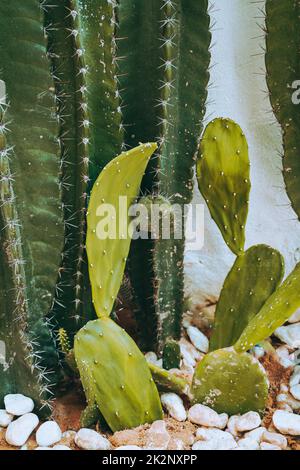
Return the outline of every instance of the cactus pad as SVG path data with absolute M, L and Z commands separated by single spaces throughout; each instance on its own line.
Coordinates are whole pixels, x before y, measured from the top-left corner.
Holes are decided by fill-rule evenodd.
M 300 292 L 299 288 L 300 282 L 300 262 L 283 283 L 266 302 L 260 311 L 250 322 L 235 345 L 234 346 L 235 350 L 240 351 L 246 351 L 250 349 L 255 345 L 268 337 L 279 327 L 288 320 L 291 315 L 300 307 Z
M 284 261 L 280 253 L 272 248 L 265 245 L 258 245 L 250 248 L 242 255 L 238 257 L 226 279 L 219 299 L 216 311 L 214 331 L 210 341 L 210 351 L 231 346 L 236 342 L 250 321 L 260 310 L 266 301 L 277 288 L 282 280 L 284 272 Z
M 176 375 L 151 363 L 148 364 L 150 370 L 152 374 L 153 379 L 157 386 L 160 391 L 165 392 L 171 392 L 176 393 L 179 395 L 188 395 L 189 388 L 189 384 L 184 378 L 176 376 Z
M 162 419 L 162 411 L 159 396 L 147 363 L 143 355 L 139 350 L 133 340 L 116 324 L 109 318 L 102 318 L 88 323 L 75 337 L 75 355 L 81 378 L 89 406 L 96 403 L 100 411 L 109 426 L 114 432 L 123 429 L 132 428 L 147 423 Z
M 230 415 L 241 414 L 251 411 L 263 412 L 268 394 L 268 383 L 266 375 L 258 362 L 249 353 L 237 353 L 230 349 L 223 349 L 212 352 L 206 355 L 198 365 L 195 372 L 191 389 L 191 396 L 193 404 L 200 403 L 209 406 L 219 413 L 227 413 Z
M 250 167 L 247 142 L 244 134 L 240 127 L 230 119 L 217 118 L 210 122 L 204 132 L 199 151 L 200 157 L 197 164 L 197 176 L 199 188 L 209 208 L 212 217 L 218 226 L 226 243 L 233 252 L 238 255 L 243 252 L 245 241 L 245 227 L 247 218 L 250 188 Z
M 87 219 L 88 224 L 86 245 L 89 264 L 89 270 L 94 307 L 98 316 L 109 316 L 112 309 L 121 284 L 131 241 L 128 231 L 128 225 L 130 221 L 128 210 L 139 194 L 140 184 L 149 160 L 156 148 L 156 144 L 147 143 L 123 153 L 110 162 L 101 172 L 93 188 L 88 208 Z M 100 212 L 105 203 L 107 210 L 114 211 L 108 214 L 112 223 L 116 222 L 116 230 L 105 239 L 100 232 Z M 125 214 L 120 217 L 122 201 Z M 103 216 L 107 214 L 105 209 Z

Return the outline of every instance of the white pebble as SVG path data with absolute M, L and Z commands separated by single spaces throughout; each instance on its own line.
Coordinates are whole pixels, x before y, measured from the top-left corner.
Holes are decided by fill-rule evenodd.
M 8 411 L 5 410 L 0 410 L 0 427 L 6 428 L 12 421 L 13 419 L 13 415 L 6 412 Z
M 167 430 L 166 426 L 166 422 L 162 420 L 159 420 L 154 422 L 146 433 L 146 437 L 145 448 L 149 450 L 165 450 L 168 448 L 171 438 Z
M 68 451 L 72 450 L 68 447 L 69 446 L 63 445 L 58 444 L 54 446 L 53 449 L 53 450 L 64 451 Z
M 53 449 L 49 447 L 43 446 L 39 446 L 37 447 L 33 450 L 40 451 L 52 451 Z
M 121 451 L 126 450 L 124 451 L 129 450 L 127 451 L 132 450 L 142 450 L 139 446 L 133 445 L 123 445 L 125 446 L 121 446 L 115 449 L 116 450 L 123 450 Z
M 238 432 L 236 428 L 236 423 L 238 419 L 238 416 L 234 415 L 230 417 L 227 424 L 227 429 L 233 436 L 237 436 L 238 434 Z
M 58 424 L 54 421 L 49 421 L 44 423 L 43 423 L 38 430 L 36 434 L 36 439 L 38 446 L 47 447 L 52 445 L 55 444 L 60 441 L 62 437 L 62 433 L 60 428 Z
M 300 384 L 296 385 L 295 385 L 290 388 L 290 392 L 293 397 L 297 400 L 300 400 Z
M 161 395 L 161 402 L 164 407 L 168 412 L 171 417 L 180 422 L 185 421 L 187 418 L 186 410 L 185 410 L 182 399 L 176 394 L 174 393 L 166 393 Z
M 247 450 L 259 450 L 259 444 L 257 440 L 246 437 L 247 438 L 240 439 L 238 442 L 238 446 L 240 449 Z
M 34 403 L 32 399 L 25 396 L 21 394 L 9 394 L 4 397 L 4 402 L 6 411 L 11 414 L 15 416 L 22 416 L 33 411 L 34 407 Z
M 208 427 L 214 427 L 220 429 L 224 429 L 228 421 L 228 415 L 224 413 L 220 415 L 210 408 L 204 405 L 196 404 L 189 409 L 188 414 L 188 418 L 192 423 Z
M 285 411 L 280 410 L 276 410 L 273 416 L 273 423 L 276 429 L 281 433 L 295 436 L 299 436 L 300 434 L 300 415 L 289 413 Z
M 288 322 L 291 323 L 295 323 L 300 322 L 300 309 L 299 309 L 289 318 Z
M 296 324 L 291 324 L 287 326 L 283 326 L 278 328 L 275 332 L 274 335 L 277 337 L 291 348 L 299 348 L 300 346 L 300 323 L 294 323 Z
M 218 429 L 202 429 L 197 431 L 197 436 L 200 440 L 193 444 L 192 450 L 231 450 L 236 448 L 237 444 L 235 440 L 231 434 L 227 432 L 222 431 Z
M 264 427 L 260 427 L 258 428 L 248 432 L 244 435 L 244 437 L 252 439 L 258 442 L 258 443 L 261 442 L 262 437 L 267 428 Z
M 291 360 L 288 348 L 285 346 L 281 346 L 275 350 L 278 357 L 278 359 L 281 365 L 286 368 L 293 366 L 294 366 L 294 361 Z
M 243 432 L 250 431 L 257 428 L 261 425 L 261 420 L 260 415 L 256 412 L 251 411 L 241 416 L 239 416 L 235 422 L 235 427 L 237 432 Z
M 262 441 L 265 442 L 275 445 L 279 447 L 284 450 L 285 449 L 287 448 L 287 441 L 286 437 L 280 434 L 272 432 L 266 431 L 265 431 L 262 436 Z
M 290 394 L 284 393 L 280 393 L 276 398 L 278 403 L 282 405 L 289 406 L 292 410 L 296 410 L 300 409 L 300 401 L 293 398 Z M 279 407 L 282 408 L 282 406 Z
M 29 413 L 20 417 L 11 423 L 9 425 L 6 432 L 5 438 L 8 444 L 20 447 L 24 445 L 34 430 L 38 426 L 39 422 L 38 418 L 35 414 Z
M 293 373 L 290 378 L 289 383 L 290 387 L 296 386 L 296 385 L 300 384 L 300 366 L 295 366 Z
M 269 443 L 263 442 L 260 445 L 260 449 L 266 451 L 278 451 L 282 450 L 281 448 L 275 445 Z
M 187 333 L 193 345 L 200 351 L 204 353 L 207 353 L 209 349 L 209 342 L 207 337 L 197 328 L 193 326 L 189 326 L 187 329 Z
M 78 431 L 75 437 L 75 442 L 78 447 L 84 450 L 109 450 L 111 447 L 110 442 L 104 437 L 99 434 L 95 431 L 90 429 L 83 428 Z

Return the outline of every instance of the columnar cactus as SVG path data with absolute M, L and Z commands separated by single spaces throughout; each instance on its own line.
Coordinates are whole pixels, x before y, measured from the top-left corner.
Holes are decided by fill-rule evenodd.
M 154 202 L 163 197 L 170 203 L 184 204 L 190 202 L 192 196 L 193 182 L 194 157 L 205 111 L 210 55 L 209 49 L 211 37 L 209 29 L 208 2 L 188 0 L 121 0 L 118 15 L 120 26 L 119 35 L 122 39 L 119 45 L 121 82 L 124 123 L 126 130 L 125 141 L 128 146 L 135 146 L 140 140 L 145 141 L 159 140 L 159 148 L 155 157 L 149 167 L 141 189 L 146 193 L 151 193 Z M 161 354 L 168 339 L 179 339 L 181 332 L 181 321 L 183 310 L 184 285 L 183 270 L 184 239 L 179 240 L 172 239 L 140 240 L 133 242 L 130 267 L 132 283 L 136 293 L 139 306 L 137 314 L 144 349 L 155 348 Z
M 295 0 L 288 0 L 279 2 L 275 0 L 266 0 L 266 61 L 267 81 L 270 98 L 274 113 L 282 127 L 284 148 L 283 165 L 283 174 L 288 195 L 296 214 L 300 219 L 300 194 L 299 190 L 300 180 L 300 165 L 299 152 L 300 146 L 299 123 L 299 83 L 300 78 L 299 69 L 299 2 Z
M 50 77 L 48 61 L 46 55 L 46 41 L 43 30 L 43 12 L 38 0 L 28 0 L 25 4 L 15 1 L 0 4 L 0 78 L 4 83 L 6 95 L 4 100 L 5 120 L 1 122 L 1 246 L 1 292 L 2 298 L 0 314 L 1 322 L 1 340 L 7 341 L 7 365 L 0 365 L 0 402 L 5 392 L 23 392 L 32 396 L 41 408 L 45 397 L 46 383 L 42 383 L 44 374 L 40 359 L 42 350 L 49 366 L 55 367 L 58 359 L 53 340 L 45 317 L 52 307 L 63 240 L 63 229 L 61 203 L 58 183 L 59 171 L 58 146 L 56 141 L 57 129 L 54 112 L 55 108 L 52 92 L 53 84 Z

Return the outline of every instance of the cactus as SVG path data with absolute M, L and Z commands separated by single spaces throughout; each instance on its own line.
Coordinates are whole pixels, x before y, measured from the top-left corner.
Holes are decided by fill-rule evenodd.
M 227 245 L 236 255 L 240 255 L 244 250 L 245 238 L 245 228 L 248 212 L 249 195 L 251 186 L 249 177 L 250 167 L 247 142 L 244 134 L 240 127 L 230 119 L 219 118 L 212 121 L 208 124 L 202 137 L 197 165 L 197 176 L 199 188 L 209 208 L 212 217 L 218 226 Z
M 210 342 L 210 351 L 231 346 L 236 342 L 248 324 L 259 311 L 270 296 L 277 288 L 282 280 L 284 272 L 284 261 L 280 253 L 272 248 L 264 245 L 258 245 L 250 248 L 242 255 L 237 258 L 224 283 L 217 306 L 213 333 Z
M 139 350 L 133 340 L 115 323 L 109 318 L 105 317 L 88 323 L 76 336 L 74 345 L 75 355 L 81 378 L 89 406 L 97 403 L 100 411 L 113 432 L 123 429 L 133 428 L 146 423 L 162 419 L 162 412 L 158 393 L 143 354 Z
M 250 349 L 255 345 L 268 337 L 279 327 L 287 321 L 290 317 L 300 306 L 300 293 L 298 288 L 300 280 L 300 262 L 282 284 L 265 303 L 259 312 L 249 323 L 234 346 L 235 351 L 246 351 Z
M 283 174 L 288 195 L 291 201 L 293 209 L 300 219 L 300 194 L 299 190 L 300 178 L 300 168 L 299 151 L 300 147 L 299 126 L 299 104 L 298 100 L 299 74 L 299 5 L 297 1 L 291 0 L 280 2 L 273 0 L 266 0 L 266 53 L 265 58 L 266 62 L 267 80 L 272 108 L 282 128 L 284 149 L 283 166 Z M 296 101 L 292 100 L 294 92 Z
M 92 189 L 87 215 L 88 226 L 86 243 L 93 302 L 99 319 L 88 323 L 76 335 L 74 345 L 75 357 L 86 396 L 88 407 L 82 418 L 85 422 L 95 418 L 95 403 L 112 431 L 138 426 L 145 423 L 149 423 L 162 418 L 162 411 L 158 393 L 145 358 L 132 339 L 114 321 L 109 318 L 122 281 L 126 261 L 130 247 L 131 233 L 127 226 L 130 221 L 128 211 L 138 196 L 142 179 L 149 160 L 156 148 L 156 144 L 146 144 L 122 154 L 105 166 Z M 102 231 L 110 222 L 116 225 L 116 230 L 108 228 L 106 238 Z M 108 211 L 107 219 L 98 219 Z M 110 190 L 115 184 L 115 191 Z M 102 207 L 106 208 L 102 214 Z
M 70 337 L 90 318 L 95 317 L 89 301 L 90 297 L 84 246 L 86 227 L 85 215 L 88 191 L 107 162 L 120 153 L 123 140 L 120 103 L 116 79 L 115 2 L 104 0 L 48 0 L 44 5 L 48 35 L 48 51 L 51 61 L 53 75 L 55 83 L 60 130 L 61 162 L 61 185 L 65 224 L 65 244 L 63 252 L 54 314 L 57 325 L 66 329 Z
M 189 383 L 183 378 L 179 377 L 174 374 L 151 363 L 147 363 L 151 372 L 153 379 L 157 386 L 160 391 L 165 392 L 171 392 L 179 394 L 179 395 L 188 396 L 189 388 Z
M 142 188 L 145 193 L 150 193 L 154 199 L 163 197 L 171 203 L 183 204 L 190 202 L 192 196 L 193 180 L 194 156 L 201 131 L 201 123 L 205 110 L 210 56 L 209 49 L 211 37 L 209 29 L 208 2 L 188 0 L 121 0 L 118 15 L 120 26 L 119 34 L 122 39 L 119 44 L 120 64 L 120 87 L 123 91 L 122 96 L 124 124 L 126 128 L 125 142 L 130 148 L 138 144 L 139 140 L 146 141 L 159 140 L 160 146 L 155 158 L 150 164 L 143 182 Z M 156 349 L 161 356 L 165 345 L 171 339 L 179 339 L 181 332 L 181 321 L 183 309 L 184 286 L 183 269 L 184 240 L 167 239 L 133 241 L 130 268 L 132 284 L 136 294 L 138 306 L 137 318 L 140 328 L 142 346 L 146 350 Z M 138 43 L 142 44 L 142 48 L 135 47 Z
M 193 403 L 201 403 L 210 407 L 219 413 L 227 412 L 230 415 L 242 414 L 251 411 L 256 411 L 263 414 L 268 394 L 268 384 L 266 376 L 259 363 L 252 356 L 247 353 L 237 354 L 232 348 L 214 351 L 206 355 L 198 365 L 195 372 L 191 389 L 191 398 Z
M 180 365 L 181 355 L 180 348 L 179 344 L 175 341 L 170 340 L 165 346 L 163 354 L 163 368 L 167 370 L 178 368 L 179 363 Z
M 87 218 L 88 227 L 86 240 L 90 279 L 92 290 L 93 303 L 98 316 L 109 316 L 111 312 L 122 281 L 123 276 L 131 241 L 128 232 L 128 225 L 130 221 L 128 210 L 138 196 L 141 182 L 146 167 L 152 154 L 157 148 L 156 144 L 145 144 L 129 151 L 125 152 L 108 164 L 100 174 L 91 193 Z M 99 220 L 101 204 L 105 204 L 105 211 L 113 207 L 114 213 L 107 212 L 110 218 L 117 221 L 116 231 L 106 238 L 101 238 L 101 230 L 105 227 Z M 116 186 L 112 192 L 112 184 Z
M 5 391 L 24 392 L 34 397 L 40 409 L 43 405 L 46 397 L 47 383 L 44 367 L 46 363 L 51 369 L 58 366 L 58 357 L 46 317 L 53 304 L 63 239 L 63 227 L 58 179 L 59 175 L 58 147 L 56 142 L 57 130 L 54 113 L 55 108 L 52 92 L 53 84 L 49 71 L 49 65 L 46 55 L 46 39 L 43 33 L 43 13 L 39 0 L 29 0 L 23 4 L 13 0 L 0 6 L 0 48 L 1 52 L 0 79 L 4 82 L 6 95 L 4 100 L 5 120 L 1 125 L 2 140 L 4 132 L 7 142 L 1 152 L 2 216 L 1 249 L 3 253 L 1 265 L 3 298 L 0 315 L 2 319 L 1 336 L 10 339 L 8 349 L 9 358 L 13 365 L 0 371 L 0 400 Z M 2 383 L 5 389 L 2 393 Z

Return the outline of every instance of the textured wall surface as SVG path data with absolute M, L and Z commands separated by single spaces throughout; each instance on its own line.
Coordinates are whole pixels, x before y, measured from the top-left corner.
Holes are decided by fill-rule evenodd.
M 270 244 L 281 251 L 286 261 L 286 272 L 288 274 L 300 257 L 300 225 L 285 193 L 284 184 L 281 172 L 281 155 L 282 147 L 281 132 L 272 112 L 267 92 L 263 51 L 264 43 L 264 34 L 258 25 L 264 25 L 264 18 L 260 9 L 264 7 L 264 3 L 250 0 L 217 0 L 212 8 L 213 37 L 211 81 L 209 91 L 207 114 L 207 122 L 214 117 L 219 116 L 229 117 L 237 121 L 245 131 L 248 140 L 251 165 L 252 190 L 250 201 L 250 209 L 246 234 L 246 247 L 259 243 Z M 234 257 L 225 244 L 206 207 L 205 210 L 205 238 L 204 247 L 199 251 L 190 251 L 186 253 L 186 292 L 192 295 L 193 304 L 204 303 L 208 299 L 217 297 L 225 277 L 233 262 Z M 204 203 L 197 187 L 195 187 L 194 203 Z

